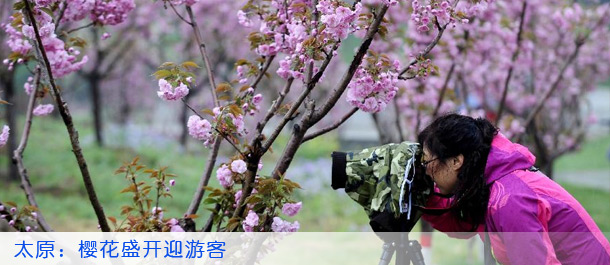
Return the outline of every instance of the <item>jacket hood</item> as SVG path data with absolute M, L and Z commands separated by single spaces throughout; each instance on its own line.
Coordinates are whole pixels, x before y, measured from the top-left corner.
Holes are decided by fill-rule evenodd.
M 490 184 L 508 174 L 518 170 L 528 169 L 534 165 L 536 158 L 527 148 L 519 144 L 513 143 L 500 133 L 498 133 L 494 138 L 492 142 L 486 165 L 485 172 L 486 183 Z

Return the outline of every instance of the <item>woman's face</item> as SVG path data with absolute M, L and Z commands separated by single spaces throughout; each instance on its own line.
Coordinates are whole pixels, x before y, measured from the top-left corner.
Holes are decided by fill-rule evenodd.
M 447 195 L 452 194 L 457 186 L 459 169 L 461 166 L 461 161 L 459 161 L 459 158 L 451 158 L 444 162 L 440 161 L 436 156 L 432 155 L 426 147 L 424 147 L 422 160 L 422 164 L 425 165 L 427 175 L 430 176 L 440 190 L 440 194 Z

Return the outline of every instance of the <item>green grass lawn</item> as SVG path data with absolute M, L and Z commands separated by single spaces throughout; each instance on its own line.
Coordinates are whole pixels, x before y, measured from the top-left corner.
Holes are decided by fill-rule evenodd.
M 609 152 L 610 146 L 610 135 L 606 135 L 586 142 L 582 145 L 581 149 L 575 152 L 567 154 L 557 159 L 554 165 L 554 172 L 564 172 L 587 171 L 603 170 L 608 171 L 610 177 L 610 161 L 606 154 Z

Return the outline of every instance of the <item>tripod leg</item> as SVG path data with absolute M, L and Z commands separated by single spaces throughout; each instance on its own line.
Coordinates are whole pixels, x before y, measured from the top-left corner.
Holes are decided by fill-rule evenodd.
M 410 264 L 410 260 L 408 254 L 408 244 L 409 240 L 408 233 L 400 233 L 400 237 L 396 251 L 397 252 L 395 265 L 408 265 Z
M 412 241 L 409 241 L 408 250 L 409 257 L 413 265 L 425 265 L 424 258 L 422 254 L 422 248 L 418 241 L 414 240 L 410 240 Z
M 393 255 L 395 251 L 395 248 L 391 242 L 389 243 L 384 243 L 383 247 L 383 251 L 380 260 L 379 265 L 388 265 L 391 260 Z

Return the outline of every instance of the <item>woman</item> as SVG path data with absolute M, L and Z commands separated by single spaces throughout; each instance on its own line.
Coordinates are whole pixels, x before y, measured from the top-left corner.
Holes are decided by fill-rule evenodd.
M 437 119 L 420 133 L 418 139 L 423 148 L 422 164 L 426 170 L 426 174 L 432 178 L 436 184 L 436 192 L 426 206 L 430 208 L 444 208 L 450 210 L 441 215 L 424 215 L 424 219 L 430 222 L 433 227 L 443 232 L 489 232 L 491 244 L 495 258 L 503 264 L 610 264 L 610 245 L 585 209 L 565 190 L 533 167 L 536 158 L 525 147 L 511 142 L 499 132 L 489 121 L 456 114 L 450 114 Z M 475 234 L 469 233 L 467 237 Z

